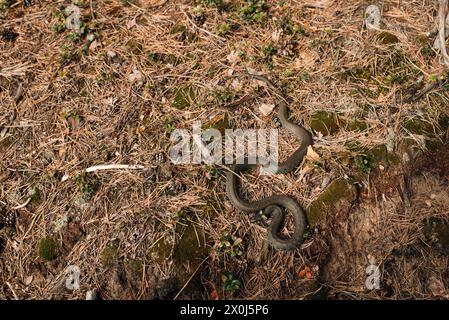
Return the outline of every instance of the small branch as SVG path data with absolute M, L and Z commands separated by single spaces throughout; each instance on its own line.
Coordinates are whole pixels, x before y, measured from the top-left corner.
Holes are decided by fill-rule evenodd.
M 447 54 L 446 45 L 446 41 L 445 37 L 446 33 L 445 27 L 446 29 L 446 16 L 448 7 L 448 3 L 447 0 L 439 0 L 439 10 L 438 14 L 439 26 L 438 34 L 439 38 L 439 44 L 441 55 L 441 57 L 440 62 L 448 67 L 449 67 L 449 55 Z
M 23 208 L 27 206 L 31 200 L 31 197 L 29 197 L 23 204 L 16 206 L 11 209 L 16 210 Z
M 118 170 L 122 169 L 135 170 L 144 170 L 145 168 L 144 166 L 140 165 L 135 165 L 117 164 L 113 164 L 109 165 L 99 165 L 90 167 L 86 169 L 86 172 L 92 172 L 102 170 Z
M 12 286 L 9 282 L 5 282 L 8 287 L 11 291 L 13 295 L 15 300 L 19 300 L 19 299 L 15 291 Z

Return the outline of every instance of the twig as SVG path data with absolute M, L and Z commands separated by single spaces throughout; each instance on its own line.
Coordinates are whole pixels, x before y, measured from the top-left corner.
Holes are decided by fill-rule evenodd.
M 441 57 L 440 62 L 448 67 L 449 67 L 449 57 L 447 53 L 445 42 L 446 42 L 445 36 L 446 18 L 447 11 L 448 7 L 448 3 L 447 0 L 439 0 L 439 10 L 438 15 L 439 19 L 439 44 L 441 55 Z
M 176 300 L 178 297 L 187 286 L 196 274 L 205 261 L 210 257 L 208 255 L 207 257 L 203 259 L 203 260 L 198 266 L 184 285 L 179 291 L 176 295 L 173 300 Z
M 24 203 L 12 208 L 13 210 L 17 210 L 23 208 L 27 206 L 31 200 L 31 197 L 29 197 Z
M 8 287 L 12 292 L 15 299 L 15 300 L 19 300 L 19 299 L 15 291 L 12 286 L 9 282 L 5 282 Z
M 122 169 L 137 170 L 141 170 L 145 169 L 145 167 L 141 165 L 135 165 L 117 164 L 113 164 L 109 165 L 99 165 L 90 167 L 86 169 L 86 172 L 92 172 L 102 170 L 111 170 Z

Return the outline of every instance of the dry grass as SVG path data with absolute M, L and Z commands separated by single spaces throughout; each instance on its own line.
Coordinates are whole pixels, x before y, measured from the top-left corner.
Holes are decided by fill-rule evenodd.
M 323 257 L 331 245 L 328 239 L 317 236 L 306 241 L 302 248 L 292 252 L 278 252 L 264 246 L 265 228 L 252 221 L 250 215 L 235 211 L 225 196 L 223 169 L 197 165 L 179 166 L 155 161 L 161 153 L 167 158 L 170 128 L 191 128 L 193 120 L 212 125 L 223 123 L 235 128 L 273 127 L 272 116 L 263 116 L 257 107 L 262 103 L 274 103 L 277 96 L 255 81 L 242 77 L 228 77 L 250 70 L 266 74 L 289 95 L 292 118 L 309 128 L 310 116 L 319 109 L 338 113 L 341 119 L 363 119 L 370 128 L 363 132 L 344 130 L 328 136 L 314 134 L 314 149 L 321 157 L 304 169 L 286 175 L 271 177 L 248 176 L 246 187 L 250 198 L 260 198 L 272 193 L 290 194 L 306 208 L 333 179 L 354 174 L 343 158 L 357 154 L 348 149 L 347 141 L 357 141 L 361 150 L 387 142 L 395 149 L 407 137 L 420 141 L 421 137 L 404 129 L 403 124 L 410 119 L 424 119 L 437 132 L 439 115 L 447 112 L 448 94 L 442 86 L 436 86 L 416 101 L 407 99 L 414 89 L 420 90 L 444 73 L 437 53 L 431 49 L 432 38 L 422 38 L 436 26 L 437 1 L 381 1 L 383 28 L 398 37 L 399 43 L 384 44 L 378 32 L 363 28 L 364 9 L 368 1 L 322 1 L 323 9 L 305 5 L 307 1 L 268 1 L 267 19 L 262 22 L 244 20 L 239 10 L 245 5 L 243 1 L 227 1 L 229 8 L 222 10 L 204 4 L 199 11 L 195 1 L 84 1 L 81 14 L 94 41 L 89 43 L 86 33 L 78 40 L 68 39 L 70 31 L 54 32 L 61 6 L 69 3 L 37 0 L 32 7 L 23 7 L 21 3 L 6 11 L 1 28 L 14 30 L 18 37 L 12 41 L 0 36 L 0 123 L 3 133 L 0 137 L 0 204 L 6 211 L 32 198 L 27 206 L 13 211 L 17 217 L 15 227 L 0 230 L 0 299 L 84 298 L 86 290 L 98 288 L 104 298 L 209 298 L 217 292 L 219 297 L 254 299 L 306 298 L 323 286 L 339 297 L 376 298 L 378 293 L 359 290 L 365 262 L 359 264 L 344 281 L 332 276 L 323 282 L 320 268 L 327 268 Z M 155 259 L 153 253 L 160 243 L 177 243 L 182 234 L 176 229 L 191 222 L 198 242 L 205 240 L 211 248 L 201 262 L 181 260 L 184 270 L 179 271 L 172 247 L 168 257 Z M 402 216 L 393 209 L 380 212 L 384 205 L 367 201 L 366 219 L 373 219 L 382 226 L 377 230 L 407 236 L 396 241 L 404 246 L 415 237 L 404 231 L 421 222 L 422 216 Z M 78 265 L 82 273 L 80 290 L 69 292 L 60 288 L 67 265 Z M 40 240 L 45 237 L 54 237 L 61 248 L 57 259 L 45 262 L 37 253 Z M 100 171 L 86 174 L 85 169 L 95 164 L 142 164 L 146 170 Z M 224 233 L 242 239 L 242 254 L 235 257 L 219 248 Z M 420 286 L 407 295 L 398 288 L 403 278 L 393 285 L 389 298 L 428 297 Z M 223 289 L 222 275 L 231 271 L 241 284 L 235 296 Z M 194 91 L 184 109 L 173 108 L 178 90 Z M 200 285 L 198 291 L 183 287 L 196 271 Z M 293 151 L 288 135 L 282 135 L 282 154 Z M 298 272 L 308 266 L 313 272 L 313 280 L 298 278 Z M 386 246 L 378 258 L 385 262 L 392 249 Z M 70 222 L 62 228 L 56 227 L 66 216 Z M 129 76 L 141 72 L 141 79 L 133 82 Z M 174 284 L 169 281 L 181 272 L 183 277 Z M 23 96 L 16 97 L 19 85 L 23 85 Z M 436 270 L 445 262 L 435 258 Z M 385 235 L 376 234 L 372 246 Z M 362 256 L 365 249 L 352 246 Z M 309 250 L 312 246 L 322 248 L 315 253 Z M 112 247 L 111 259 L 103 260 Z M 360 222 L 355 221 L 350 228 L 357 228 Z

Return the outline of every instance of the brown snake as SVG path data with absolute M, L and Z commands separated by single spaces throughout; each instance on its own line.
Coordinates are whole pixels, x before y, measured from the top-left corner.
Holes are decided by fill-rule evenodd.
M 303 241 L 303 234 L 307 223 L 305 212 L 297 202 L 291 197 L 284 195 L 273 195 L 258 201 L 251 202 L 241 198 L 239 194 L 239 187 L 238 178 L 240 173 L 244 171 L 257 168 L 260 164 L 247 164 L 246 158 L 243 164 L 234 164 L 227 173 L 227 180 L 226 189 L 229 197 L 234 206 L 239 210 L 246 212 L 258 212 L 263 210 L 265 214 L 272 215 L 272 219 L 268 229 L 268 243 L 273 247 L 280 250 L 292 250 L 297 248 Z M 309 133 L 303 127 L 289 121 L 288 118 L 288 106 L 284 99 L 282 99 L 279 107 L 278 116 L 282 125 L 300 140 L 300 146 L 285 162 L 279 163 L 275 173 L 283 173 L 291 171 L 301 163 L 307 152 L 308 146 L 312 144 L 312 139 Z M 285 219 L 285 209 L 289 210 L 293 216 L 294 226 L 294 233 L 289 239 L 283 239 L 279 234 Z M 278 92 L 276 88 L 267 78 L 258 75 L 248 74 L 251 77 L 264 82 L 272 89 Z

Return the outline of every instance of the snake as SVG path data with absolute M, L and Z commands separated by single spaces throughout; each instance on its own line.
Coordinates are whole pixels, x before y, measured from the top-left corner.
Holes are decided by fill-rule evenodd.
M 273 217 L 267 229 L 267 240 L 269 245 L 278 250 L 295 250 L 302 242 L 305 229 L 307 225 L 307 219 L 303 209 L 292 197 L 285 195 L 272 195 L 257 201 L 250 201 L 243 199 L 240 195 L 239 174 L 244 171 L 256 169 L 262 164 L 248 164 L 245 158 L 243 161 L 238 161 L 230 167 L 226 174 L 226 191 L 230 200 L 236 209 L 245 212 L 258 212 L 263 211 L 265 215 Z M 292 122 L 288 118 L 288 106 L 284 97 L 279 104 L 278 117 L 282 126 L 292 133 L 300 142 L 300 146 L 296 150 L 287 160 L 278 164 L 277 169 L 274 173 L 286 173 L 297 167 L 302 161 L 307 152 L 308 146 L 312 144 L 312 138 L 308 131 L 301 126 Z M 292 214 L 294 227 L 293 233 L 289 238 L 285 239 L 280 236 L 280 231 L 284 224 L 285 218 L 285 210 L 287 210 Z M 278 91 L 271 81 L 261 75 L 247 74 L 251 77 L 264 82 L 273 90 Z

